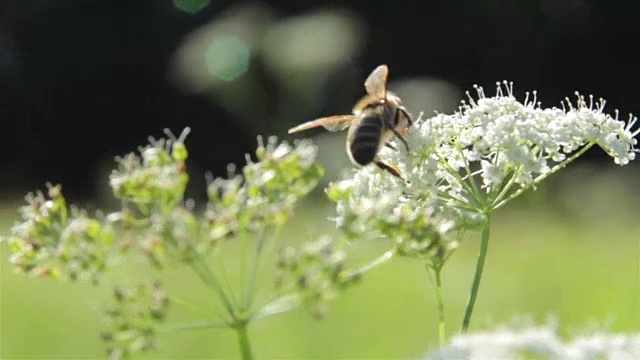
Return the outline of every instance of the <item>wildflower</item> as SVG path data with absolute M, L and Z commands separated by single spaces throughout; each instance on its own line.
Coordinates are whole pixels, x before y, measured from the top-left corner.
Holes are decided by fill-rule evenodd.
M 481 87 L 476 86 L 476 99 L 467 93 L 468 98 L 453 115 L 438 114 L 428 119 L 419 118 L 407 133 L 408 152 L 385 147 L 379 153 L 381 159 L 397 167 L 407 180 L 405 183 L 369 167 L 359 169 L 346 179 L 330 184 L 327 190 L 328 197 L 336 202 L 336 224 L 351 238 L 388 238 L 394 242 L 393 254 L 423 259 L 434 276 L 440 316 L 440 343 L 444 344 L 444 307 L 442 302 L 441 271 L 445 262 L 457 244 L 452 235 L 460 236 L 465 230 L 481 230 L 480 252 L 462 325 L 463 332 L 468 329 L 478 291 L 488 247 L 492 212 L 539 183 L 597 145 L 613 158 L 616 164 L 625 165 L 635 158 L 638 130 L 633 116 L 626 122 L 619 120 L 617 111 L 613 117 L 604 113 L 605 101 L 586 98 L 577 93 L 575 102 L 566 99 L 560 108 L 542 108 L 535 91 L 527 94 L 523 103 L 514 98 L 512 83 L 498 83 L 495 97 L 487 97 Z
M 613 117 L 604 113 L 605 100 L 594 101 L 593 95 L 586 98 L 577 93 L 575 103 L 566 99 L 560 108 L 542 108 L 535 91 L 528 94 L 522 103 L 514 97 L 512 83 L 498 83 L 495 97 L 487 97 L 481 87 L 476 87 L 477 99 L 468 94 L 468 101 L 464 101 L 457 112 L 451 115 L 438 114 L 428 119 L 418 119 L 406 136 L 410 151 L 406 153 L 385 148 L 379 153 L 382 159 L 397 166 L 407 178 L 407 184 L 401 184 L 395 179 L 381 175 L 366 167 L 358 170 L 345 183 L 333 185 L 337 188 L 350 187 L 354 189 L 349 199 L 338 203 L 338 224 L 344 224 L 344 207 L 361 206 L 368 201 L 379 207 L 393 208 L 412 199 L 420 199 L 420 205 L 430 208 L 434 216 L 455 208 L 459 217 L 466 217 L 502 206 L 525 190 L 532 187 L 576 158 L 594 145 L 601 147 L 618 165 L 625 165 L 635 158 L 638 130 L 633 115 L 626 123 L 618 119 L 618 111 Z
M 208 237 L 213 242 L 234 236 L 240 233 L 253 233 L 265 227 L 282 225 L 291 215 L 295 203 L 314 188 L 324 171 L 314 162 L 318 149 L 308 141 L 298 141 L 292 146 L 285 142 L 278 142 L 277 137 L 269 137 L 266 144 L 258 137 L 259 146 L 256 151 L 257 163 L 247 156 L 247 164 L 242 170 L 242 175 L 235 173 L 235 167 L 230 167 L 228 178 L 218 178 L 209 180 L 208 193 L 209 201 L 205 216 L 208 221 Z
M 328 303 L 335 299 L 340 292 L 359 279 L 357 274 L 351 274 L 345 270 L 346 252 L 328 236 L 324 236 L 315 241 L 308 242 L 299 248 L 295 248 L 291 246 L 285 247 L 281 252 L 277 264 L 279 272 L 276 283 L 280 289 L 290 290 L 300 295 L 302 303 L 315 318 L 322 318 L 328 312 Z
M 505 328 L 482 332 L 457 335 L 444 347 L 427 355 L 425 359 L 433 360 L 442 359 L 531 359 L 565 359 L 569 360 L 590 359 L 635 359 L 640 357 L 640 334 L 619 334 L 595 333 L 590 335 L 578 336 L 568 341 L 563 341 L 557 333 L 557 328 L 552 326 L 530 326 L 519 329 Z
M 46 197 L 43 192 L 30 193 L 26 197 L 27 204 L 20 209 L 22 220 L 14 225 L 8 238 L 12 255 L 10 259 L 17 272 L 25 273 L 35 277 L 47 277 L 65 280 L 88 280 L 96 284 L 112 259 L 116 254 L 113 247 L 114 241 L 113 231 L 109 223 L 88 216 L 85 212 L 72 207 L 68 207 L 59 185 L 55 186 L 48 184 L 49 190 Z
M 146 281 L 132 288 L 117 288 L 113 291 L 116 302 L 114 307 L 106 311 L 107 319 L 106 330 L 101 334 L 101 338 L 108 346 L 107 352 L 110 359 L 121 359 L 129 356 L 134 352 L 151 350 L 156 347 L 156 338 L 157 328 L 165 319 L 170 303 L 169 299 L 158 281 Z
M 118 158 L 119 168 L 110 174 L 110 184 L 116 197 L 134 204 L 142 217 L 147 217 L 154 211 L 168 212 L 181 201 L 188 182 L 188 177 L 184 163 L 188 155 L 183 142 L 190 130 L 186 128 L 177 140 L 168 130 L 166 131 L 170 138 L 157 140 L 153 138 L 149 139 L 150 144 L 139 150 L 140 156 L 133 152 Z

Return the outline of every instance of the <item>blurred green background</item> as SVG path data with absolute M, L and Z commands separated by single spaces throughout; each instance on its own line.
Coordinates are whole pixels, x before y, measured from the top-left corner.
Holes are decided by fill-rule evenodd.
M 640 170 L 637 166 L 627 166 L 574 164 L 532 192 L 497 212 L 484 276 L 471 329 L 484 329 L 492 325 L 513 323 L 515 318 L 529 316 L 539 324 L 555 318 L 564 337 L 600 329 L 614 332 L 637 332 L 640 327 L 640 224 L 636 208 L 640 195 L 637 189 Z M 361 284 L 348 291 L 335 301 L 325 319 L 316 321 L 300 310 L 258 321 L 250 328 L 255 354 L 260 358 L 406 358 L 419 356 L 437 345 L 437 316 L 433 289 L 421 265 L 413 260 L 401 259 L 376 269 L 365 276 Z M 59 283 L 49 280 L 35 280 L 13 274 L 3 245 L 1 283 L 1 358 L 92 358 L 102 356 L 104 349 L 98 339 L 102 318 L 101 311 L 111 302 L 111 286 L 132 283 L 158 273 L 152 273 L 142 258 L 130 257 L 110 272 L 101 286 Z M 150 358 L 238 358 L 235 334 L 228 330 L 211 329 L 161 333 L 159 350 L 142 356 Z M 461 321 L 478 249 L 478 234 L 469 233 L 444 270 L 444 283 L 448 333 L 455 334 Z M 287 224 L 282 234 L 283 240 L 295 243 L 314 238 L 325 232 L 332 232 L 333 224 L 324 219 L 335 211 L 318 192 L 300 206 L 295 218 Z M 206 308 L 216 308 L 217 304 L 195 276 L 187 269 L 177 268 L 160 274 L 171 295 L 192 301 Z M 356 243 L 350 250 L 354 265 L 385 250 L 384 243 Z M 198 313 L 174 302 L 169 316 L 170 324 L 197 320 Z M 0 232 L 6 234 L 16 214 L 17 203 L 2 203 Z M 273 284 L 266 273 L 261 284 L 267 291 Z M 235 253 L 231 250 L 223 259 L 233 265 Z

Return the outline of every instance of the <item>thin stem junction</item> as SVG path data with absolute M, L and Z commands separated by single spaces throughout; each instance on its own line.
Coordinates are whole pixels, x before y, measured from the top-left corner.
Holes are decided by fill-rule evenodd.
M 254 358 L 253 356 L 251 347 L 248 335 L 248 322 L 240 322 L 235 328 L 238 337 L 238 341 L 240 348 L 241 356 L 243 360 L 251 360 Z

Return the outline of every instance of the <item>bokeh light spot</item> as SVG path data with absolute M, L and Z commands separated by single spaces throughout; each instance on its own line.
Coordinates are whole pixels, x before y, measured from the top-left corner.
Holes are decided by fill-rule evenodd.
M 293 69 L 305 71 L 325 71 L 349 62 L 359 53 L 364 43 L 364 28 L 363 23 L 358 16 L 346 11 L 332 10 L 321 10 L 304 15 L 297 16 L 286 19 L 271 28 L 266 37 L 266 43 L 263 47 L 266 63 L 284 74 L 290 74 Z
M 234 81 L 248 71 L 250 52 L 248 47 L 240 40 L 236 37 L 232 36 L 226 36 L 215 39 L 209 46 L 206 52 L 206 62 L 210 74 L 222 80 L 229 82 Z
M 196 13 L 208 6 L 211 2 L 211 0 L 173 0 L 173 3 L 176 8 L 184 12 L 192 14 Z

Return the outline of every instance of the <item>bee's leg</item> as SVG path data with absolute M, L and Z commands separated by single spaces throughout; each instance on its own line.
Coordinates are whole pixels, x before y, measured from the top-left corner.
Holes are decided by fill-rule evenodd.
M 373 162 L 373 163 L 381 169 L 386 171 L 390 173 L 396 177 L 404 181 L 405 181 L 404 177 L 401 174 L 399 170 L 395 167 L 391 165 L 387 164 L 382 161 L 377 157 L 376 157 Z
M 394 116 L 394 124 L 398 124 L 399 122 L 399 117 L 401 113 L 407 120 L 408 126 L 409 126 L 413 125 L 413 121 L 411 115 L 407 112 L 405 108 L 401 106 L 399 106 L 398 108 L 397 106 Z
M 391 128 L 391 130 L 394 134 L 405 146 L 407 150 L 408 152 L 409 150 L 409 146 L 408 144 L 402 135 L 398 131 L 393 128 Z
M 395 125 L 390 125 L 389 127 L 394 134 L 398 139 L 402 141 L 408 152 L 409 148 L 408 144 L 402 135 L 395 129 Z M 398 124 L 399 120 L 399 116 L 402 111 L 403 116 L 408 116 L 407 112 L 403 109 L 401 111 L 401 107 L 397 107 L 394 117 L 394 121 L 393 124 Z M 410 125 L 412 123 L 409 117 L 407 117 Z
M 405 107 L 398 107 L 397 112 L 402 112 L 402 113 L 406 118 L 409 126 L 413 125 L 413 121 L 410 114 L 403 108 Z
M 384 145 L 392 149 L 397 151 L 397 148 L 390 143 L 388 142 Z

